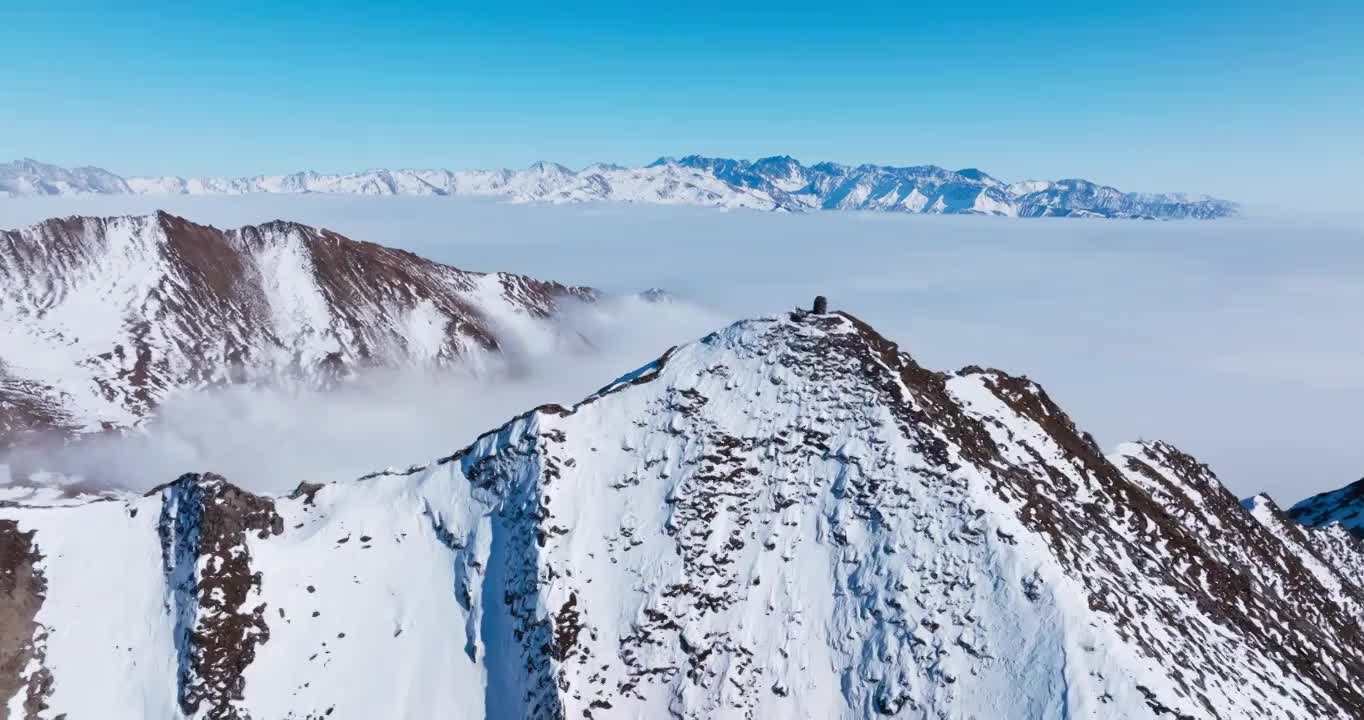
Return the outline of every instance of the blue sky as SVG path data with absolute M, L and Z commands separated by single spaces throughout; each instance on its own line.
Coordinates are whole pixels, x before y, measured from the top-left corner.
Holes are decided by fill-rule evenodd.
M 385 3 L 337 1 L 328 3 L 11 3 L 0 9 L 0 158 L 28 156 L 64 165 L 92 163 L 123 174 L 223 174 L 425 166 L 522 166 L 541 158 L 576 166 L 601 159 L 629 164 L 690 152 L 747 157 L 787 153 L 802 159 L 981 167 L 1003 178 L 1082 176 L 1134 190 L 1186 190 L 1300 208 L 1359 202 L 1355 185 L 1364 151 L 1364 3 L 1143 3 L 903 5 L 690 2 L 674 8 L 610 2 L 586 8 L 523 1 L 500 8 L 397 1 Z

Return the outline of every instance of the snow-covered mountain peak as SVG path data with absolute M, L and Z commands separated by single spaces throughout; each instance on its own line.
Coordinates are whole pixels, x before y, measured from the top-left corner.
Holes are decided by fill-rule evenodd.
M 707 717 L 1022 717 L 1225 718 L 1358 717 L 1364 708 L 1360 589 L 1339 565 L 1359 556 L 1351 537 L 1303 530 L 1256 504 L 1245 510 L 1198 461 L 1164 443 L 1130 443 L 1108 458 L 1035 382 L 992 369 L 929 370 L 852 314 L 795 312 L 740 322 L 663 353 L 573 406 L 541 405 L 432 462 L 327 484 L 305 484 L 286 496 L 259 496 L 209 474 L 190 474 L 142 497 L 47 508 L 0 506 L 0 560 L 20 579 L 22 603 L 0 645 L 16 670 L 3 677 L 12 707 L 35 706 L 70 717 Z
M 525 586 L 508 605 L 506 618 L 526 636 L 510 665 L 532 669 L 515 683 L 528 711 L 638 714 L 668 706 L 686 715 L 781 714 L 791 706 L 819 716 L 940 712 L 965 715 L 1009 703 L 1031 714 L 1081 715 L 1113 708 L 1136 717 L 1170 710 L 1197 716 L 1210 706 L 1257 714 L 1231 677 L 1254 678 L 1280 642 L 1234 608 L 1280 602 L 1228 586 L 1231 538 L 1209 537 L 1180 511 L 1149 500 L 1143 485 L 1116 471 L 1035 382 L 975 367 L 951 376 L 924 370 L 892 343 L 852 316 L 796 314 L 740 322 L 629 373 L 573 409 L 546 407 L 518 419 L 449 459 L 475 487 L 504 488 L 514 500 L 508 517 L 541 560 L 519 565 L 552 581 L 547 587 Z M 1153 658 L 1214 656 L 1220 632 L 1233 632 L 1252 648 L 1241 670 L 1190 679 L 1117 659 L 1127 651 Z M 1291 565 L 1292 552 L 1243 513 L 1230 516 L 1238 538 Z M 1075 694 L 1059 704 L 1036 665 L 1014 667 L 1004 658 L 1023 656 L 1060 673 Z M 1168 566 L 1197 568 L 1192 579 L 1153 569 L 1147 546 L 1169 547 Z M 1157 444 L 1152 461 L 1180 473 L 1198 469 L 1171 447 Z M 1318 626 L 1349 635 L 1348 622 L 1327 609 Z M 548 657 L 534 648 L 539 627 L 558 643 Z M 821 668 L 844 672 L 841 697 L 820 690 L 835 683 Z M 811 634 L 810 622 L 846 629 L 846 637 Z M 1329 606 L 1328 591 L 1309 584 L 1307 601 Z M 1191 603 L 1146 605 L 1170 591 Z M 1081 627 L 1094 629 L 1068 640 L 1045 639 Z M 1131 623 L 1146 627 L 1143 640 L 1121 631 Z M 1067 661 L 1057 651 L 1096 659 Z
M 526 170 L 530 172 L 548 176 L 567 177 L 573 175 L 574 171 L 567 167 L 558 163 L 547 161 L 537 161 L 528 166 Z

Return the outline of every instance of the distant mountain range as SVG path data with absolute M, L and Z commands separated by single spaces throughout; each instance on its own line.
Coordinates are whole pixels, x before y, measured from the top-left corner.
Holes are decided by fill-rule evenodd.
M 96 167 L 64 168 L 27 159 L 0 165 L 0 197 L 87 194 L 186 194 L 317 193 L 369 195 L 494 196 L 513 202 L 563 204 L 595 201 L 687 205 L 784 211 L 825 210 L 865 210 L 928 214 L 971 214 L 1016 217 L 1046 216 L 1161 219 L 1213 219 L 1237 214 L 1236 203 L 1200 195 L 1131 193 L 1080 179 L 1007 183 L 976 169 L 949 170 L 935 166 L 896 167 L 866 164 L 854 166 L 825 162 L 807 166 L 786 155 L 750 161 L 692 155 L 680 158 L 662 158 L 641 168 L 596 163 L 576 171 L 555 163 L 538 162 L 523 170 L 375 170 L 338 174 L 308 172 L 244 177 L 123 177 Z
M 1323 493 L 1306 499 L 1295 505 L 1288 511 L 1292 518 L 1305 525 L 1316 527 L 1342 527 L 1357 537 L 1364 538 L 1364 478 L 1337 490 Z

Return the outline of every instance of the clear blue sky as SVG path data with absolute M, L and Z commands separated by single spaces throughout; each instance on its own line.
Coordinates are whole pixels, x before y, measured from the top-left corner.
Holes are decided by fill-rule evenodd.
M 600 159 L 634 165 L 665 154 L 703 153 L 745 157 L 789 153 L 801 159 L 980 167 L 1003 178 L 1083 176 L 1135 190 L 1190 190 L 1258 203 L 1296 183 L 1292 206 L 1362 201 L 1357 180 L 1364 155 L 1364 3 L 1036 3 L 800 4 L 686 2 L 672 9 L 636 3 L 522 3 L 434 8 L 427 2 L 0 3 L 0 158 L 28 156 L 63 165 L 92 163 L 123 174 L 222 174 L 401 167 L 523 166 L 540 158 L 577 166 Z

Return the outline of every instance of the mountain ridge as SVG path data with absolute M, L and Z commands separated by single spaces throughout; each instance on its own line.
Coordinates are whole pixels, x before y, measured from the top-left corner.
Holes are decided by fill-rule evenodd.
M 500 332 L 515 330 L 524 343 L 555 343 L 554 333 L 544 322 L 566 302 L 598 300 L 599 292 L 507 273 L 470 272 L 422 258 L 410 252 L 350 239 L 331 231 L 282 220 L 224 230 L 161 212 L 148 215 L 99 218 L 72 216 L 0 233 L 0 448 L 36 428 L 86 432 L 134 425 L 172 391 L 269 379 L 322 388 L 370 367 L 477 367 L 482 358 L 501 351 Z
M 561 204 L 604 202 L 693 205 L 797 212 L 811 210 L 864 210 L 924 214 L 972 214 L 1017 217 L 1085 217 L 1161 219 L 1211 219 L 1236 215 L 1237 204 L 1206 196 L 1177 193 L 1134 193 L 1076 178 L 1005 183 L 974 167 L 955 171 L 932 165 L 899 167 L 870 164 L 847 165 L 825 161 L 807 166 L 789 156 L 774 156 L 753 161 L 690 155 L 679 158 L 665 157 L 636 168 L 597 163 L 576 171 L 556 163 L 540 161 L 523 170 L 376 169 L 349 173 L 322 174 L 308 171 L 289 174 L 240 177 L 121 177 L 97 168 L 66 169 L 27 159 L 0 165 L 0 196 L 95 194 L 176 194 L 327 193 L 367 195 L 494 196 L 513 202 Z
M 0 633 L 0 654 L 21 656 L 18 674 L 1 678 L 11 707 L 39 707 L 71 717 L 575 717 L 1027 717 L 1216 718 L 1357 717 L 1364 709 L 1364 644 L 1348 598 L 1359 596 L 1355 580 L 1305 563 L 1311 540 L 1287 541 L 1229 494 L 1203 465 L 1165 443 L 1132 444 L 1107 457 L 1036 383 L 994 369 L 929 370 L 853 315 L 798 312 L 737 322 L 627 373 L 571 408 L 549 405 L 524 413 L 439 460 L 358 480 L 300 486 L 288 495 L 256 495 L 211 474 L 188 474 L 143 496 L 45 508 L 0 503 L 0 561 L 18 577 L 36 577 L 10 634 Z M 105 603 L 93 602 L 116 577 L 122 591 Z M 67 631 L 79 618 L 86 637 Z
M 1357 537 L 1364 538 L 1364 477 L 1338 489 L 1317 494 L 1298 502 L 1287 510 L 1287 514 L 1301 524 L 1314 527 L 1341 527 Z

